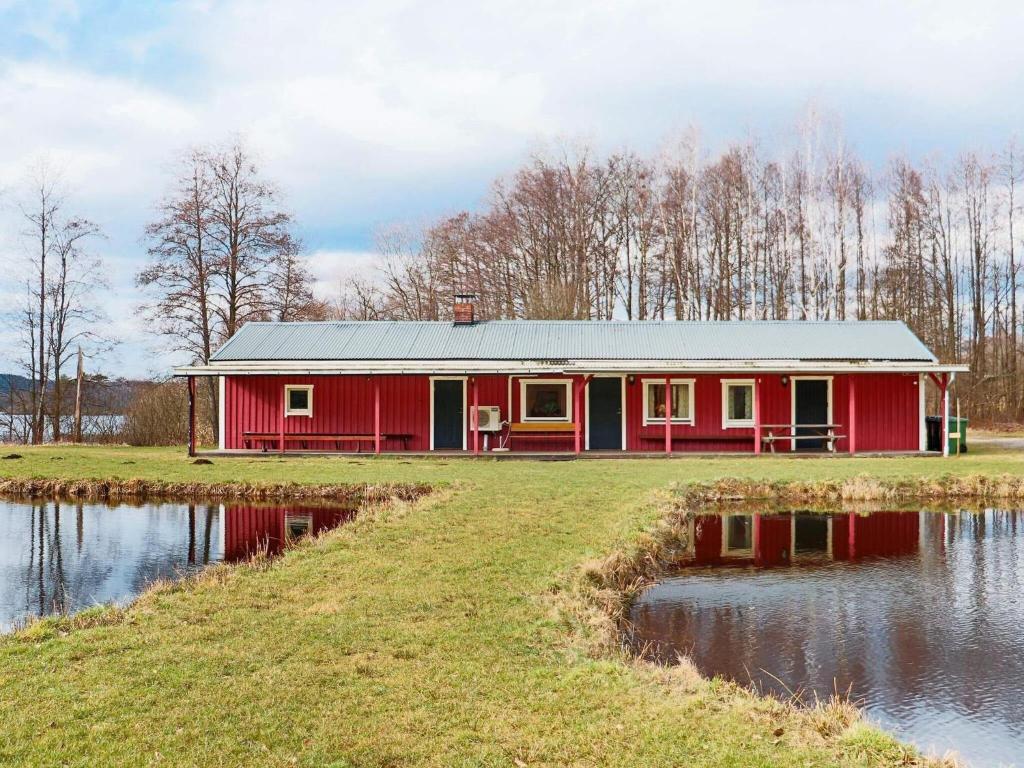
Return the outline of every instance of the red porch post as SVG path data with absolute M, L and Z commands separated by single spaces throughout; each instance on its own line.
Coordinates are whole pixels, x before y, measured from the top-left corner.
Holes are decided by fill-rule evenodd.
M 279 453 L 283 454 L 285 450 L 285 409 L 286 407 L 285 392 L 284 388 L 281 389 L 282 395 L 280 402 L 279 425 Z
M 666 455 L 671 455 L 672 451 L 672 428 L 671 424 L 672 404 L 671 378 L 666 376 L 665 383 L 665 451 Z
M 189 419 L 188 442 L 188 457 L 195 456 L 195 418 L 196 410 L 195 405 L 196 385 L 194 376 L 187 376 L 187 383 Z
M 760 378 L 755 378 L 754 382 L 753 403 L 754 433 L 754 455 L 760 455 L 762 451 L 761 406 L 761 396 L 762 390 Z
M 847 421 L 849 453 L 852 455 L 856 453 L 856 399 L 855 395 L 856 385 L 856 376 L 852 374 L 848 374 L 848 412 Z
M 474 376 L 472 380 L 473 402 L 472 424 L 473 434 L 473 451 L 474 455 L 479 455 L 479 397 L 477 376 Z
M 580 407 L 582 387 L 581 384 L 582 379 L 578 379 L 574 378 L 572 387 L 573 395 L 574 451 L 577 455 L 581 453 L 581 411 Z
M 379 377 L 375 377 L 374 382 L 374 436 L 375 454 L 381 454 L 381 434 L 380 411 L 381 400 L 380 395 L 380 384 Z
M 756 513 L 753 515 L 752 534 L 752 542 L 754 562 L 755 565 L 761 565 L 763 560 L 761 553 L 761 515 Z

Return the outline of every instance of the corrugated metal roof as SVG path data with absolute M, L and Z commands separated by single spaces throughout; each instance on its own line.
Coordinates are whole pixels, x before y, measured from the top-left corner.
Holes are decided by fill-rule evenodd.
M 532 321 L 485 321 L 471 325 L 455 325 L 449 322 L 402 321 L 356 321 L 272 323 L 248 323 L 213 355 L 213 362 L 240 361 L 587 360 L 696 360 L 923 361 L 934 363 L 938 360 L 901 321 L 826 322 L 818 321 L 733 321 L 711 322 L 665 321 Z

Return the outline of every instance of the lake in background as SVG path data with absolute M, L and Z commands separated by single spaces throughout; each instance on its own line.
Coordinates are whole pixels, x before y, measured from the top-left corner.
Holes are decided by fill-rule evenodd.
M 936 754 L 954 749 L 975 766 L 1024 764 L 1024 512 L 991 509 L 978 512 L 877 512 L 869 515 L 749 514 L 699 516 L 691 523 L 687 568 L 642 592 L 630 610 L 628 640 L 635 650 L 672 664 L 680 652 L 690 656 L 704 675 L 720 675 L 783 697 L 800 690 L 805 701 L 847 690 L 869 717 L 900 737 Z
M 180 577 L 214 562 L 243 560 L 257 553 L 277 554 L 292 539 L 332 527 L 352 517 L 354 511 L 336 507 L 296 505 L 150 503 L 113 505 L 67 501 L 28 502 L 0 499 L 0 631 L 8 631 L 36 616 L 77 611 L 100 603 L 127 603 L 156 580 Z

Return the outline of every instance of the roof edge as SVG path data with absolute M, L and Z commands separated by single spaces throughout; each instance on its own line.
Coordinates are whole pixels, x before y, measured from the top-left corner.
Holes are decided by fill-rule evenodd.
M 825 373 L 957 373 L 970 371 L 967 365 L 918 360 L 896 361 L 828 361 L 786 360 L 746 361 L 722 360 L 713 361 L 619 360 L 579 360 L 560 362 L 487 360 L 374 361 L 213 361 L 208 365 L 175 367 L 175 376 L 264 375 L 362 375 L 385 374 L 397 375 L 490 374 L 509 375 L 610 373 L 615 374 L 646 373 L 739 373 L 743 372 L 786 373 L 812 372 Z

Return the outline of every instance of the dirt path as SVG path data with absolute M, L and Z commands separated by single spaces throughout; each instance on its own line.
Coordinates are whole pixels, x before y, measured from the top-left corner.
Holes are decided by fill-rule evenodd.
M 1012 451 L 1024 451 L 1024 437 L 1006 437 L 990 435 L 969 435 L 967 440 L 968 450 L 972 444 L 982 444 L 988 447 Z

